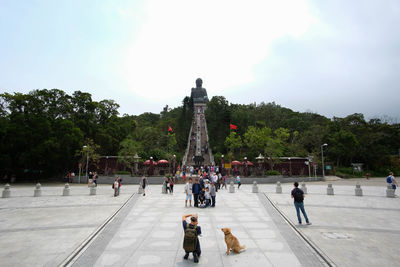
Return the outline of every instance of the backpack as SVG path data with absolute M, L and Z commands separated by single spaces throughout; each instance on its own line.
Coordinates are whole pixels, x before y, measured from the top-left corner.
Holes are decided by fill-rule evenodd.
M 190 225 L 189 224 L 185 231 L 183 244 L 183 248 L 188 254 L 188 252 L 192 252 L 196 250 L 197 242 L 197 234 L 196 227 L 194 227 Z
M 392 179 L 390 175 L 387 177 L 387 183 L 391 184 L 392 183 Z
M 303 199 L 303 194 L 304 194 L 302 190 L 298 189 L 297 190 L 295 189 L 293 193 L 293 195 L 295 202 L 302 202 L 304 198 Z

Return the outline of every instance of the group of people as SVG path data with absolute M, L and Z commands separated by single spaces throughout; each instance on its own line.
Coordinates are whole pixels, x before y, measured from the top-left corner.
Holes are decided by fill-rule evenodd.
M 165 180 L 165 185 L 162 185 L 166 187 L 166 193 L 170 192 L 168 193 L 173 194 L 174 183 L 174 179 L 169 177 L 166 177 Z
M 122 179 L 118 176 L 119 177 L 115 178 L 114 183 L 113 181 L 112 187 L 114 191 L 114 197 L 115 197 L 119 196 L 120 192 L 121 185 L 122 183 Z
M 224 187 L 226 188 L 226 177 L 221 176 L 221 174 L 211 173 L 210 177 L 207 172 L 204 172 L 203 175 L 198 178 L 193 179 L 189 178 L 185 186 L 185 192 L 186 196 L 185 201 L 185 207 L 188 207 L 188 201 L 189 203 L 189 207 L 193 206 L 192 205 L 192 197 L 194 201 L 194 207 L 204 208 L 209 207 L 215 207 L 216 203 L 216 194 L 218 190 Z

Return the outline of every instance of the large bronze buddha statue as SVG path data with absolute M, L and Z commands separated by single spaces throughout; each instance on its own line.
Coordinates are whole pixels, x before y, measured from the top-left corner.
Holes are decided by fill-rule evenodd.
M 192 88 L 191 91 L 191 97 L 193 98 L 193 102 L 196 103 L 206 103 L 210 100 L 208 100 L 207 92 L 205 88 L 202 88 L 202 80 L 203 79 L 199 78 L 196 81 L 196 88 Z

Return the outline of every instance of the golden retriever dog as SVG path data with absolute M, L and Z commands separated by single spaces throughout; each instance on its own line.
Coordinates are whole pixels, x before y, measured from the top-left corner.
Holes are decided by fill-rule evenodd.
M 231 229 L 229 228 L 221 228 L 222 232 L 224 232 L 226 245 L 227 245 L 227 250 L 226 254 L 229 255 L 230 251 L 231 250 L 232 250 L 236 253 L 241 253 L 239 252 L 247 247 L 244 245 L 241 246 L 238 239 L 231 233 Z

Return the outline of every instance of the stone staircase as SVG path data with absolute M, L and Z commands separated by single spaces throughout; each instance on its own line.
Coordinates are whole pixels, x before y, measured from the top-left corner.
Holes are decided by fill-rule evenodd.
M 207 128 L 205 116 L 205 104 L 195 104 L 194 111 L 194 116 L 191 127 L 188 139 L 188 143 L 186 151 L 184 156 L 182 166 L 196 166 L 195 157 L 200 157 L 204 158 L 201 165 L 214 165 L 214 160 L 211 149 L 209 145 L 208 133 Z

